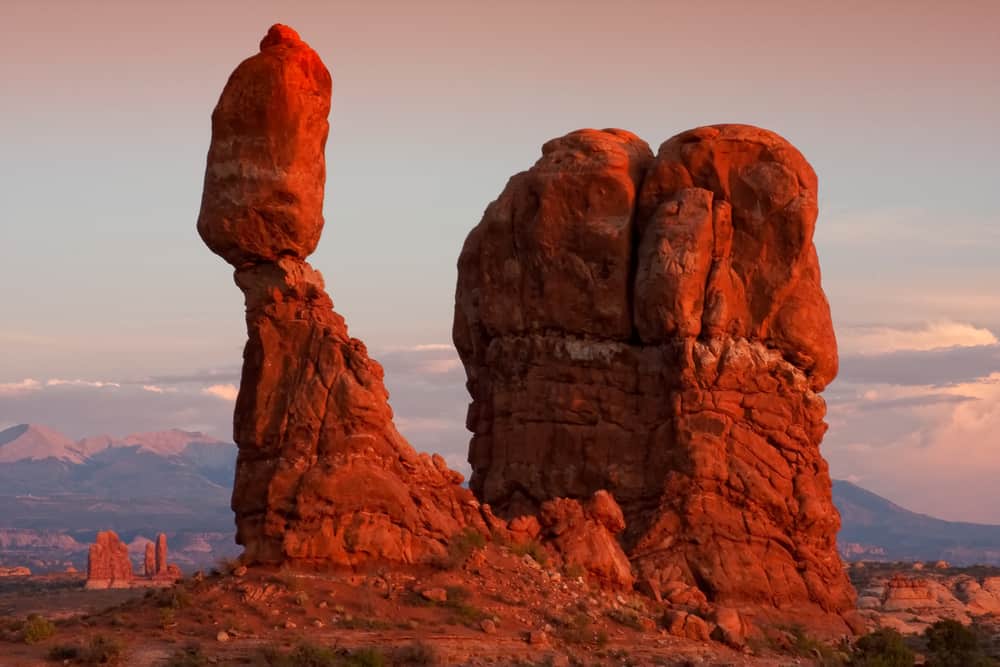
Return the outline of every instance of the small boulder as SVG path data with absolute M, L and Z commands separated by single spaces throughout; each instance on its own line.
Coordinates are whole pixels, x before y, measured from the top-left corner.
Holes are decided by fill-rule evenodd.
M 429 601 L 442 603 L 447 601 L 448 596 L 446 590 L 442 588 L 430 588 L 422 591 L 421 594 L 423 598 Z

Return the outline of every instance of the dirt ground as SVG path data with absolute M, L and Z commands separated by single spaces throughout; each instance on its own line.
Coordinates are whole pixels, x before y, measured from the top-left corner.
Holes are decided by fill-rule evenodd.
M 442 665 L 539 665 L 564 666 L 685 665 L 778 666 L 816 663 L 811 654 L 776 653 L 773 646 L 735 650 L 715 641 L 701 642 L 670 636 L 659 624 L 665 608 L 642 596 L 605 591 L 587 586 L 583 579 L 542 566 L 529 555 L 490 545 L 453 567 L 407 571 L 315 572 L 238 568 L 234 563 L 220 566 L 221 571 L 189 577 L 170 589 L 153 590 L 84 591 L 82 578 L 63 576 L 0 583 L 0 667 L 107 664 L 91 646 L 112 646 L 120 664 L 128 667 L 222 665 L 285 667 L 292 665 Z M 25 619 L 33 613 L 52 621 L 53 635 L 27 644 Z M 319 647 L 327 649 L 323 662 L 306 654 Z

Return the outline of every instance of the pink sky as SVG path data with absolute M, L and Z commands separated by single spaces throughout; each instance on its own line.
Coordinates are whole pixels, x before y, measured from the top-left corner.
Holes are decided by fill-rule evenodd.
M 844 356 L 857 358 L 828 392 L 832 427 L 823 448 L 835 472 L 924 512 L 1000 523 L 1000 493 L 991 482 L 1000 464 L 1000 399 L 993 392 L 1000 313 L 999 227 L 1000 137 L 996 112 L 1000 95 L 997 2 L 613 2 L 74 2 L 6 0 L 0 34 L 0 178 L 5 183 L 0 266 L 0 424 L 46 418 L 71 434 L 202 425 L 225 437 L 230 391 L 244 336 L 240 296 L 225 265 L 203 248 L 194 231 L 212 108 L 228 75 L 274 21 L 289 23 L 321 54 L 334 74 L 334 96 L 328 152 L 327 229 L 313 262 L 325 275 L 339 312 L 385 363 L 402 429 L 420 446 L 435 447 L 460 463 L 468 442 L 461 425 L 466 397 L 449 345 L 456 259 L 463 240 L 510 175 L 531 165 L 544 141 L 579 127 L 625 127 L 654 145 L 696 124 L 750 122 L 778 131 L 798 146 L 820 174 L 822 212 L 816 240 Z M 959 349 L 974 372 L 912 379 L 898 366 L 955 368 L 948 348 Z M 940 462 L 951 459 L 955 474 L 943 480 Z M 882 377 L 851 370 L 884 367 Z

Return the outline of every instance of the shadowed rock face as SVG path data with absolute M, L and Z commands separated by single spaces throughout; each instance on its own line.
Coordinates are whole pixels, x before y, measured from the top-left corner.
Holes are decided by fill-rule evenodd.
M 655 158 L 641 139 L 621 130 L 581 130 L 544 144 L 542 158 L 528 171 L 515 175 L 467 238 L 458 263 L 454 339 L 465 366 L 473 400 L 468 417 L 472 490 L 501 515 L 531 514 L 553 497 L 585 498 L 607 488 L 622 506 L 627 527 L 623 540 L 640 581 L 655 592 L 679 582 L 699 587 L 713 603 L 738 607 L 792 609 L 824 619 L 852 609 L 854 596 L 834 547 L 840 518 L 832 504 L 829 474 L 818 449 L 824 430 L 825 403 L 818 393 L 835 377 L 837 366 L 836 344 L 812 238 L 817 212 L 817 176 L 799 152 L 779 135 L 751 126 L 728 125 L 697 128 L 664 142 Z
M 235 281 L 245 296 L 248 337 L 234 419 L 234 438 L 239 448 L 232 506 L 236 514 L 237 542 L 245 546 L 245 563 L 307 562 L 352 565 L 372 558 L 411 564 L 442 555 L 449 536 L 467 526 L 487 532 L 484 512 L 470 492 L 460 486 L 462 475 L 448 469 L 441 457 L 416 453 L 394 428 L 381 366 L 368 357 L 364 343 L 349 336 L 343 318 L 335 312 L 321 275 L 303 260 L 317 245 L 323 225 L 324 147 L 327 138 L 331 77 L 316 53 L 289 28 L 277 24 L 262 40 L 260 53 L 243 62 L 231 76 L 215 110 L 198 231 L 208 246 L 236 268 Z

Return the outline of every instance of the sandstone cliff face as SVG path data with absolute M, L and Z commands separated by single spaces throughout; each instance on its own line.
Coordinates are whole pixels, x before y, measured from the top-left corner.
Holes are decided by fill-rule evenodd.
M 215 109 L 198 230 L 208 246 L 236 268 L 235 281 L 245 295 L 248 338 L 234 420 L 234 437 L 239 449 L 232 505 L 236 514 L 237 542 L 245 546 L 243 561 L 249 563 L 295 562 L 352 565 L 372 558 L 411 564 L 442 556 L 450 536 L 467 526 L 487 533 L 483 510 L 469 491 L 461 487 L 462 475 L 448 469 L 441 457 L 417 454 L 394 428 L 381 366 L 369 357 L 363 342 L 350 337 L 342 317 L 335 312 L 321 275 L 303 259 L 316 248 L 323 225 L 324 148 L 328 132 L 331 78 L 318 56 L 288 27 L 275 25 L 261 43 L 261 52 L 242 63 L 230 78 Z
M 641 582 L 656 594 L 681 584 L 697 586 L 713 603 L 743 608 L 793 609 L 832 620 L 853 607 L 854 596 L 834 547 L 839 518 L 832 504 L 830 479 L 818 447 L 825 429 L 825 404 L 819 393 L 837 374 L 836 344 L 812 238 L 817 212 L 816 175 L 800 153 L 780 136 L 751 126 L 729 125 L 694 129 L 664 142 L 655 158 L 641 139 L 621 130 L 582 130 L 546 143 L 540 160 L 529 170 L 513 177 L 467 239 L 458 263 L 454 339 L 465 366 L 473 402 L 469 411 L 471 488 L 504 517 L 533 513 L 554 497 L 586 498 L 605 488 L 621 503 L 627 527 L 623 540 Z

